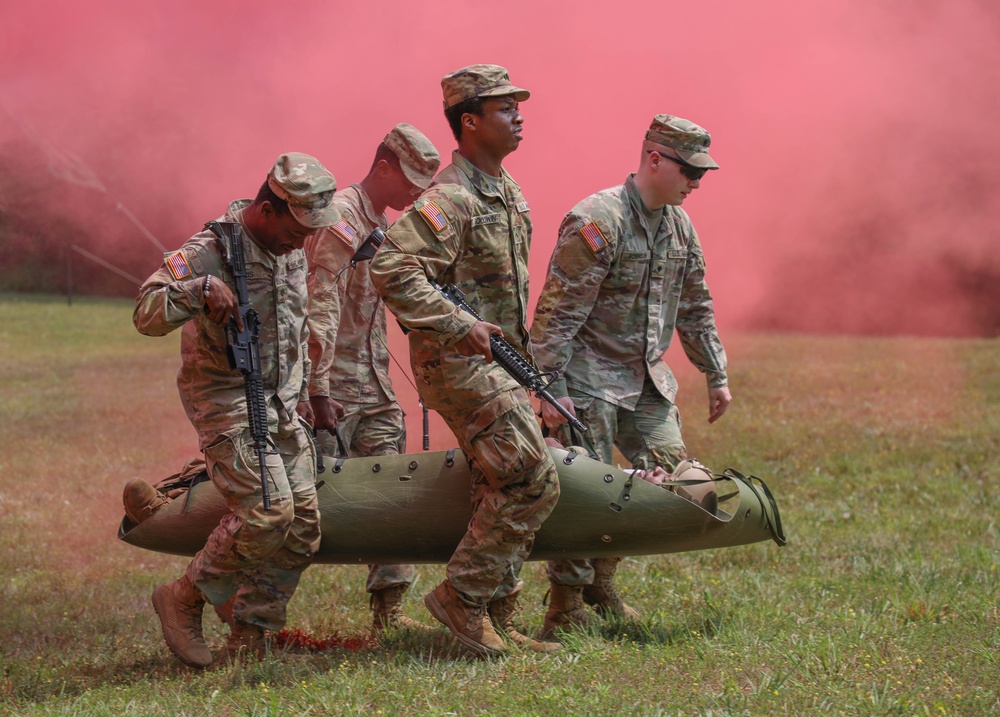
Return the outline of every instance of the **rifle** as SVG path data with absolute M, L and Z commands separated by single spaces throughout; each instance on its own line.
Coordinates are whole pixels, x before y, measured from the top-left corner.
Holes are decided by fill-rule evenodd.
M 504 369 L 521 385 L 534 392 L 538 398 L 547 401 L 568 421 L 571 426 L 582 433 L 588 430 L 587 426 L 567 410 L 548 390 L 551 381 L 546 383 L 545 374 L 541 374 L 522 357 L 513 346 L 498 334 L 490 334 L 490 344 L 494 359 Z M 455 284 L 443 286 L 431 281 L 432 285 L 440 291 L 445 297 L 480 321 L 484 320 L 465 300 L 465 295 Z
M 225 257 L 233 273 L 239 312 L 244 327 L 242 331 L 238 329 L 235 319 L 231 317 L 226 327 L 227 343 L 227 354 L 231 368 L 243 374 L 250 432 L 260 464 L 263 506 L 265 510 L 270 510 L 271 504 L 265 458 L 270 441 L 258 339 L 262 321 L 249 302 L 246 270 L 240 224 L 236 222 L 224 222 L 210 221 L 205 226 L 217 236 L 225 251 Z

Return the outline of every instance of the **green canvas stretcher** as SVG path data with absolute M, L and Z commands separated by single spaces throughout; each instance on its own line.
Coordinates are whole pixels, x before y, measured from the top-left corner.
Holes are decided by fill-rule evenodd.
M 660 554 L 735 546 L 770 540 L 785 545 L 778 507 L 762 480 L 728 469 L 714 480 L 720 503 L 714 514 L 666 488 L 635 478 L 632 474 L 571 451 L 552 448 L 551 453 L 559 472 L 561 493 L 557 506 L 537 533 L 530 560 L 614 557 Z M 469 467 L 460 450 L 348 459 L 328 457 L 318 480 L 322 541 L 314 562 L 337 564 L 397 564 L 446 563 L 468 527 L 471 516 Z M 201 548 L 228 509 L 211 481 L 203 481 L 161 508 L 139 525 L 124 517 L 117 536 L 126 543 L 153 551 L 192 557 Z

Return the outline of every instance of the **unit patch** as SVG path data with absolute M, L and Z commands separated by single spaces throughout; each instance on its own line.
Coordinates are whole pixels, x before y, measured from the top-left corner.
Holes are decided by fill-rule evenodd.
M 581 234 L 592 251 L 596 253 L 604 248 L 608 245 L 608 241 L 595 222 L 590 222 L 580 229 Z
M 192 272 L 183 251 L 179 250 L 170 254 L 165 257 L 165 262 L 174 278 L 179 281 L 188 278 L 192 276 Z
M 435 232 L 440 232 L 447 226 L 448 220 L 438 206 L 434 201 L 429 201 L 424 206 L 419 209 L 419 213 L 423 216 L 428 223 Z
M 529 211 L 529 206 L 527 201 L 521 201 L 515 205 L 515 210 L 519 213 L 524 213 Z
M 357 233 L 354 227 L 345 220 L 340 220 L 329 228 L 347 244 L 347 245 L 352 246 Z
M 490 214 L 478 215 L 473 217 L 473 227 L 477 227 L 483 225 L 494 224 L 500 222 L 500 213 L 492 213 Z

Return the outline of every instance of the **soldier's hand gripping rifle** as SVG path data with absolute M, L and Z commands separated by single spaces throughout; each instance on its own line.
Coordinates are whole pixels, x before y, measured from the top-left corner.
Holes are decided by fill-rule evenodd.
M 226 327 L 227 341 L 227 354 L 231 368 L 243 373 L 249 426 L 260 467 L 263 505 L 265 510 L 270 510 L 271 504 L 265 458 L 270 441 L 264 392 L 258 339 L 262 321 L 249 302 L 246 270 L 240 224 L 235 222 L 223 222 L 211 221 L 205 226 L 216 235 L 223 247 L 225 258 L 233 272 L 239 313 L 244 327 L 242 331 L 238 329 L 235 318 L 231 317 Z
M 498 334 L 490 334 L 490 343 L 494 360 L 502 367 L 520 384 L 536 394 L 538 398 L 547 401 L 568 421 L 571 426 L 582 433 L 588 430 L 587 426 L 564 407 L 548 390 L 550 383 L 546 382 L 545 375 L 540 373 L 523 358 L 511 344 Z M 440 286 L 432 281 L 432 285 L 440 291 L 445 297 L 480 321 L 484 320 L 465 300 L 465 294 L 455 285 Z

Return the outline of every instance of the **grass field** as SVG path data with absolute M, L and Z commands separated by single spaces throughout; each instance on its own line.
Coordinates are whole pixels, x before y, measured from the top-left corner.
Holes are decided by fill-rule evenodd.
M 427 635 L 396 633 L 375 649 L 333 639 L 362 637 L 369 621 L 363 567 L 317 566 L 308 570 L 290 609 L 290 625 L 334 645 L 318 652 L 294 648 L 260 663 L 192 672 L 167 652 L 148 598 L 154 585 L 179 575 L 186 560 L 139 550 L 116 541 L 122 485 L 133 474 L 156 479 L 176 471 L 195 448 L 194 435 L 181 410 L 174 385 L 179 337 L 147 339 L 131 329 L 131 302 L 5 298 L 0 304 L 0 714 L 25 715 L 894 715 L 1000 715 L 1000 535 L 1000 342 L 761 335 L 729 337 L 734 403 L 722 422 L 707 426 L 704 384 L 682 359 L 674 361 L 681 381 L 685 436 L 691 452 L 717 471 L 728 465 L 763 477 L 777 497 L 789 543 L 627 559 L 620 572 L 623 591 L 644 618 L 639 628 L 605 625 L 571 637 L 564 652 L 547 657 L 521 653 L 493 661 L 467 661 L 443 627 Z M 542 565 L 531 563 L 525 568 L 527 627 L 540 628 L 545 581 Z M 431 622 L 418 598 L 442 578 L 443 565 L 421 566 L 407 614 Z M 204 623 L 212 647 L 220 648 L 226 636 L 213 614 Z

